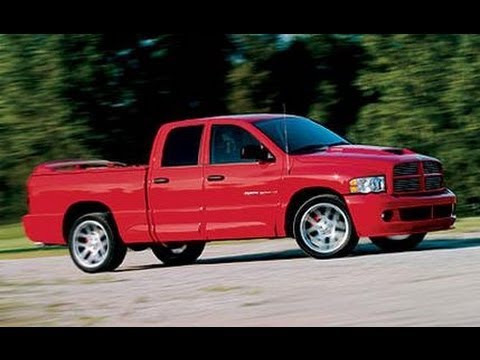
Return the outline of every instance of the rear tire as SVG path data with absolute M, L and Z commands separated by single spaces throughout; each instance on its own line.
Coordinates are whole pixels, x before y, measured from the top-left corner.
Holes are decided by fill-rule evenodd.
M 396 252 L 407 251 L 412 249 L 416 247 L 425 237 L 427 233 L 421 233 L 419 234 L 415 234 L 409 235 L 403 239 L 395 239 L 392 237 L 371 237 L 370 240 L 377 246 L 383 250 L 387 252 Z
M 295 216 L 293 224 L 293 232 L 297 243 L 302 250 L 312 257 L 319 259 L 324 259 L 344 256 L 350 253 L 354 249 L 357 244 L 359 239 L 357 235 L 352 221 L 345 204 L 337 196 L 331 195 L 320 195 L 312 198 L 304 203 L 298 210 Z
M 95 273 L 114 270 L 122 263 L 126 255 L 127 249 L 117 234 L 116 230 L 108 219 L 107 214 L 103 213 L 90 213 L 80 217 L 74 222 L 69 234 L 68 245 L 70 255 L 75 265 L 81 270 L 87 273 Z
M 168 266 L 185 265 L 194 263 L 199 257 L 202 253 L 205 247 L 205 242 L 190 242 L 183 244 L 159 244 L 151 247 L 152 251 L 157 258 L 164 264 Z

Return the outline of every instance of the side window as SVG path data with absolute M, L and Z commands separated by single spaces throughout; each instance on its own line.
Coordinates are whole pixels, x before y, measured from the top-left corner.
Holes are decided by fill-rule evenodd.
M 244 146 L 251 145 L 260 145 L 260 142 L 247 131 L 237 126 L 231 125 L 213 125 L 212 127 L 210 157 L 210 163 L 213 164 L 238 163 L 251 162 L 254 160 L 244 159 L 241 158 L 241 151 Z
M 162 167 L 186 166 L 197 165 L 202 132 L 204 127 L 202 124 L 198 126 L 189 126 L 176 128 L 170 131 L 165 142 L 164 147 L 162 161 Z

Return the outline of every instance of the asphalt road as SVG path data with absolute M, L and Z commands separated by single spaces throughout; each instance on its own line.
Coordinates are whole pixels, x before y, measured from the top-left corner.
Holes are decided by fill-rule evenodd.
M 480 326 L 480 233 L 456 236 L 430 237 L 421 244 L 417 250 L 403 253 L 382 253 L 370 243 L 362 242 L 351 257 L 329 260 L 315 260 L 305 256 L 292 239 L 256 241 L 244 241 L 233 244 L 209 244 L 197 264 L 179 267 L 163 267 L 150 252 L 128 253 L 126 261 L 116 272 L 92 275 L 85 274 L 76 269 L 67 256 L 44 258 L 0 261 L 0 326 Z

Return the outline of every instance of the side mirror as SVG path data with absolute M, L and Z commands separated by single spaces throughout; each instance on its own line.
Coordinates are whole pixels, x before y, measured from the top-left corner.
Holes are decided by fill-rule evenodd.
M 274 162 L 275 160 L 274 156 L 266 149 L 263 146 L 259 145 L 247 145 L 242 148 L 241 153 L 241 158 L 244 159 L 254 160 L 262 162 Z

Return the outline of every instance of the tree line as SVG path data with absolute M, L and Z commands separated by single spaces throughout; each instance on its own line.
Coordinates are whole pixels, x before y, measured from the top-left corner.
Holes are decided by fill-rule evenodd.
M 463 215 L 480 214 L 480 199 L 476 176 L 480 169 L 480 149 L 477 145 L 480 123 L 477 119 L 480 84 L 480 35 L 427 35 L 298 34 L 294 35 L 268 34 L 247 35 L 163 34 L 102 34 L 12 35 L 0 35 L 0 222 L 13 221 L 26 211 L 25 182 L 33 167 L 43 161 L 65 158 L 104 158 L 132 163 L 147 162 L 151 143 L 159 126 L 166 122 L 193 117 L 250 112 L 284 112 L 311 117 L 355 142 L 405 147 L 438 157 L 444 162 L 448 184 L 459 196 L 459 212 Z

